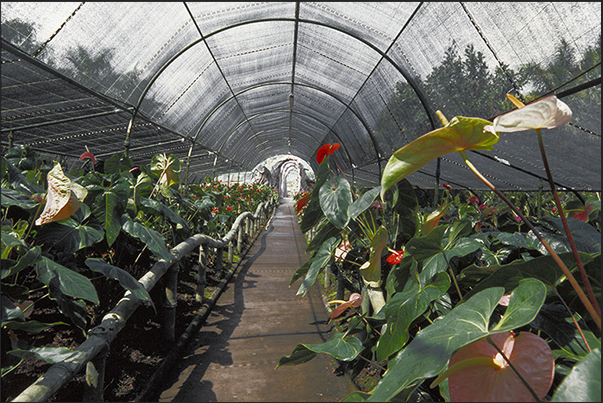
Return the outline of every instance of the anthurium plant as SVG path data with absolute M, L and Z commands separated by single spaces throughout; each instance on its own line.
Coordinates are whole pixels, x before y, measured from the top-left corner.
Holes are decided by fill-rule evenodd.
M 7 376 L 25 360 L 34 359 L 55 363 L 69 358 L 70 350 L 62 347 L 32 345 L 32 336 L 62 326 L 72 326 L 85 335 L 94 323 L 113 307 L 127 289 L 145 303 L 155 306 L 150 295 L 136 279 L 148 271 L 158 259 L 173 260 L 170 249 L 189 236 L 200 233 L 219 238 L 225 235 L 238 214 L 245 211 L 255 211 L 258 204 L 275 196 L 275 191 L 265 185 L 253 184 L 228 185 L 211 180 L 179 189 L 180 162 L 175 156 L 162 154 L 154 155 L 148 166 L 133 166 L 132 161 L 123 154 L 116 154 L 99 164 L 94 154 L 87 149 L 80 158 L 83 163 L 68 172 L 57 160 L 47 164 L 29 149 L 17 145 L 0 158 L 2 178 L 2 233 L 1 246 L 2 268 L 2 337 L 10 341 L 11 349 L 2 351 L 2 377 Z M 64 320 L 43 320 L 50 303 L 59 310 Z
M 340 360 L 354 379 L 377 373 L 372 384 L 347 397 L 345 401 L 420 401 L 426 398 L 431 401 L 561 401 L 571 396 L 572 401 L 600 401 L 601 287 L 600 195 L 595 193 L 579 199 L 570 194 L 558 194 L 547 164 L 543 132 L 568 123 L 573 117 L 569 107 L 553 95 L 526 105 L 509 96 L 516 109 L 495 118 L 493 122 L 479 118 L 457 116 L 449 120 L 437 111 L 443 127 L 427 133 L 393 153 L 383 171 L 379 187 L 355 189 L 339 171 L 329 167 L 330 156 L 340 147 L 324 144 L 316 155 L 319 165 L 315 187 L 297 198 L 301 229 L 310 235 L 307 250 L 311 257 L 292 277 L 291 286 L 299 280 L 298 296 L 303 297 L 324 271 L 334 272 L 347 293 L 330 300 L 335 307 L 329 319 L 339 329 L 336 337 L 321 345 L 297 344 L 291 355 L 281 357 L 277 366 L 300 364 L 323 352 Z M 468 158 L 467 150 L 493 150 L 501 137 L 528 130 L 534 131 L 539 140 L 544 167 L 551 183 L 551 193 L 533 196 L 523 193 L 504 193 L 494 187 Z M 490 188 L 491 192 L 458 190 L 445 183 L 439 205 L 419 202 L 416 191 L 406 177 L 437 157 L 458 151 L 470 170 Z

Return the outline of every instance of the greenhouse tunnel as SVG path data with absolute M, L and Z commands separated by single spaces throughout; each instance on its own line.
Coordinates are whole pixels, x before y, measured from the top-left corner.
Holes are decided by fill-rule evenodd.
M 447 241 L 474 230 L 467 254 L 453 255 L 454 265 L 479 260 L 466 279 L 472 292 L 490 264 L 553 255 L 528 221 L 566 219 L 558 210 L 551 208 L 541 215 L 543 204 L 562 193 L 573 216 L 581 248 L 567 246 L 579 267 L 580 255 L 590 271 L 600 261 L 600 192 L 601 192 L 601 2 L 1 2 L 2 277 L 11 293 L 25 293 L 16 280 L 22 269 L 36 266 L 28 280 L 37 286 L 41 277 L 49 291 L 55 274 L 37 274 L 39 266 L 65 263 L 97 276 L 92 260 L 100 257 L 111 263 L 132 252 L 134 264 L 113 273 L 142 279 L 158 265 L 163 272 L 153 279 L 174 322 L 179 266 L 197 288 L 187 295 L 193 303 L 216 303 L 205 276 L 224 288 L 252 247 L 267 249 L 281 229 L 296 242 L 295 247 L 283 246 L 268 264 L 286 273 L 257 274 L 248 282 L 297 292 L 259 321 L 267 326 L 319 278 L 337 298 L 317 301 L 384 313 L 383 286 L 390 301 L 408 289 L 389 271 L 414 269 L 420 289 L 439 275 L 450 277 L 448 305 L 464 301 L 448 255 L 430 255 L 410 269 L 400 264 L 407 243 L 425 234 L 426 239 L 450 206 L 463 203 L 479 220 L 436 232 Z M 393 208 L 382 185 L 394 153 L 457 117 L 492 121 L 521 107 L 555 97 L 571 109 L 571 120 L 552 128 L 492 134 L 500 137 L 490 148 L 471 147 L 440 154 L 396 182 Z M 572 294 L 573 310 L 597 319 L 600 364 L 600 279 L 589 295 Z M 64 206 L 77 207 L 68 213 L 40 221 L 52 204 L 51 180 L 47 172 L 60 165 Z M 156 158 L 179 162 L 177 175 L 146 168 Z M 3 289 L 3 322 L 6 312 L 21 314 L 23 295 L 7 298 Z M 386 366 L 394 352 L 407 351 L 393 344 L 373 363 L 385 363 L 380 376 L 403 366 Z M 77 243 L 61 245 L 51 229 L 85 233 Z M 499 230 L 496 216 L 505 217 L 503 227 L 518 231 L 486 246 L 484 240 Z M 510 208 L 469 201 L 477 195 L 498 193 Z M 9 160 L 26 160 L 23 153 L 9 156 L 13 150 L 35 151 L 37 168 L 22 167 Z M 97 330 L 76 308 L 69 311 L 74 327 Z M 98 298 L 85 299 L 77 290 L 66 296 L 84 306 L 100 306 Z M 427 316 L 412 337 L 447 320 Z M 361 215 L 372 206 L 375 216 L 388 212 L 391 226 Z M 524 211 L 511 205 L 505 194 L 522 201 L 534 194 Z M 344 278 L 346 255 L 354 256 L 350 278 Z M 500 259 L 491 249 L 518 247 Z M 103 177 L 103 164 L 110 160 L 116 170 Z M 357 290 L 365 305 L 342 293 Z M 138 304 L 145 295 L 133 281 Z M 409 395 L 385 395 L 387 399 L 409 398 Z M 180 208 L 190 215 L 185 219 L 174 212 Z
M 393 151 L 441 125 L 434 111 L 441 110 L 446 117 L 473 116 L 488 119 L 514 108 L 504 95 L 510 93 L 526 103 L 554 93 L 570 106 L 575 116 L 569 125 L 545 132 L 550 164 L 559 189 L 600 191 L 600 3 L 377 3 L 96 3 L 33 3 L 3 2 L 2 7 L 2 145 L 27 145 L 46 155 L 75 165 L 86 148 L 101 160 L 125 150 L 135 164 L 145 164 L 157 153 L 173 154 L 183 162 L 182 182 L 198 181 L 230 172 L 250 172 L 269 157 L 293 155 L 306 161 L 316 170 L 316 152 L 324 143 L 341 143 L 342 150 L 331 157 L 344 174 L 358 186 L 378 185 L 382 169 Z M 472 159 L 501 190 L 536 191 L 545 175 L 535 137 L 508 132 L 491 151 L 472 151 Z M 418 188 L 431 188 L 446 183 L 459 188 L 486 189 L 453 152 L 433 161 L 407 178 Z

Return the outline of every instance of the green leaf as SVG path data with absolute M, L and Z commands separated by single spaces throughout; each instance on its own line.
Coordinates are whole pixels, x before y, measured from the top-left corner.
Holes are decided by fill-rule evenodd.
M 528 278 L 520 281 L 521 286 L 516 287 L 510 297 L 509 304 L 502 318 L 498 323 L 491 331 L 499 333 L 515 329 L 534 320 L 543 304 L 545 300 L 547 292 L 546 286 L 539 280 L 532 278 Z
M 129 171 L 133 166 L 133 161 L 128 157 L 126 157 L 124 153 L 116 153 L 104 162 L 104 171 L 106 175 L 121 174 L 122 172 Z
M 38 273 L 38 280 L 47 285 L 49 285 L 54 276 L 58 277 L 59 288 L 62 293 L 71 297 L 84 299 L 96 304 L 100 303 L 94 286 L 88 278 L 53 261 L 43 256 L 36 265 L 36 269 Z
M 170 208 L 164 204 L 151 199 L 146 198 L 142 198 L 140 201 L 143 206 L 150 208 L 158 212 L 168 220 L 175 225 L 177 229 L 181 229 L 187 232 L 190 232 L 190 228 L 187 222 Z
M 350 219 L 355 219 L 367 209 L 372 204 L 375 199 L 379 194 L 381 188 L 382 187 L 378 186 L 372 189 L 371 189 L 366 192 L 351 204 L 348 211 Z
M 528 323 L 537 313 L 540 308 L 538 301 L 543 301 L 547 291 L 543 285 L 537 286 L 538 280 L 529 279 L 520 282 L 519 286 L 515 289 L 516 297 L 512 296 L 508 308 L 512 316 L 496 330 L 488 330 L 490 318 L 505 290 L 501 287 L 494 287 L 486 289 L 476 294 L 463 303 L 458 305 L 443 317 L 419 332 L 416 336 L 389 364 L 389 368 L 373 391 L 369 401 L 388 401 L 404 390 L 416 386 L 424 380 L 437 375 L 444 369 L 449 359 L 455 351 L 488 335 L 502 332 L 512 326 L 520 327 Z M 524 309 L 524 305 L 530 307 Z
M 138 239 L 147 246 L 156 257 L 163 259 L 169 262 L 173 261 L 176 258 L 168 251 L 164 237 L 158 232 L 139 223 L 134 221 L 124 214 L 122 217 L 122 227 L 125 232 Z
M 48 246 L 53 246 L 63 252 L 71 254 L 81 249 L 92 245 L 103 240 L 104 236 L 104 232 L 102 228 L 97 225 L 92 224 L 88 225 L 80 223 L 72 217 L 64 221 L 50 223 L 41 227 L 38 231 L 36 240 Z
M 492 123 L 483 119 L 458 116 L 451 119 L 445 127 L 432 131 L 420 137 L 398 150 L 390 157 L 382 175 L 381 186 L 381 197 L 383 201 L 385 193 L 390 187 L 410 174 L 416 171 L 434 159 L 448 153 L 470 150 L 492 150 L 494 144 L 498 142 L 499 138 L 497 134 L 483 131 L 483 127 Z
M 1 295 L 2 310 L 1 314 L 1 318 L 2 326 L 4 326 L 6 322 L 17 320 L 22 322 L 25 321 L 25 317 L 23 313 L 19 307 L 17 307 L 11 299 L 4 295 Z
M 153 303 L 147 291 L 142 284 L 126 271 L 118 267 L 110 265 L 97 258 L 89 258 L 84 262 L 91 270 L 98 272 L 111 279 L 118 281 L 123 288 L 133 293 L 138 298 L 141 300 Z
M 312 258 L 310 267 L 303 281 L 298 290 L 296 295 L 304 295 L 307 291 L 314 283 L 320 271 L 328 264 L 331 259 L 333 252 L 339 243 L 339 239 L 332 237 L 327 239 L 321 247 Z
M 171 198 L 172 196 L 169 190 L 170 187 L 179 183 L 181 166 L 181 162 L 178 158 L 171 154 L 167 156 L 164 154 L 158 154 L 152 157 L 150 169 L 152 173 L 158 176 L 158 180 L 156 185 L 160 192 L 166 197 Z
M 419 262 L 422 262 L 423 266 L 421 274 L 421 282 L 427 282 L 433 275 L 448 270 L 448 262 L 454 257 L 463 257 L 481 248 L 481 244 L 477 240 L 470 238 L 462 237 L 466 232 L 466 222 L 462 221 L 458 221 L 450 226 L 439 226 L 430 231 L 426 236 L 414 237 L 406 244 L 406 252 Z
M 344 333 L 335 333 L 326 343 L 314 344 L 298 344 L 290 356 L 285 356 L 280 358 L 276 367 L 287 365 L 297 365 L 308 361 L 315 357 L 318 353 L 326 353 L 341 361 L 350 361 L 357 357 L 363 348 L 362 343 L 359 339 L 354 336 L 344 337 Z
M 412 278 L 407 284 L 403 292 L 397 293 L 387 302 L 385 309 L 385 314 L 387 322 L 386 330 L 379 339 L 376 347 L 377 361 L 382 361 L 402 348 L 410 338 L 409 327 L 414 320 L 423 314 L 431 302 L 438 299 L 446 293 L 450 285 L 450 277 L 445 273 L 440 273 L 434 277 L 432 282 L 423 286 Z
M 83 330 L 87 328 L 87 323 L 86 318 L 88 315 L 85 302 L 80 299 L 75 299 L 70 297 L 66 297 L 61 290 L 61 286 L 58 275 L 56 275 L 49 281 L 48 288 L 50 298 L 56 302 L 61 312 L 70 318 L 73 324 Z
M 342 229 L 346 226 L 350 218 L 348 214 L 348 210 L 353 201 L 349 182 L 343 177 L 337 176 L 331 181 L 327 180 L 324 186 L 322 186 L 319 192 L 319 197 L 320 205 L 327 219 L 337 228 Z
M 555 392 L 551 401 L 564 402 L 574 401 L 591 402 L 601 402 L 601 349 L 598 348 L 593 350 L 577 364 L 573 368 L 569 375 L 564 379 Z
M 29 320 L 25 322 L 21 322 L 13 321 L 6 323 L 1 324 L 9 329 L 15 330 L 19 330 L 24 331 L 31 334 L 37 334 L 45 330 L 58 325 L 67 325 L 67 323 L 63 322 L 46 323 L 40 322 L 36 320 Z
M 336 227 L 328 221 L 326 221 L 325 224 L 320 227 L 306 248 L 306 253 L 312 254 L 321 247 L 328 238 L 334 237 L 338 237 L 341 232 L 341 230 Z
M 18 258 L 15 264 L 7 267 L 3 264 L 1 272 L 1 278 L 3 279 L 9 276 L 16 274 L 26 268 L 31 266 L 37 262 L 41 255 L 41 250 L 39 246 L 35 246 L 34 248 L 28 249 L 26 253 Z
M 300 228 L 302 232 L 306 232 L 319 223 L 324 214 L 320 207 L 319 194 L 320 190 L 329 177 L 329 171 L 328 158 L 320 164 L 320 165 L 316 175 L 316 182 L 311 192 L 311 197 L 300 223 Z
M 124 178 L 115 183 L 108 189 L 96 197 L 92 209 L 93 214 L 102 224 L 105 231 L 107 242 L 110 247 L 117 238 L 121 229 L 121 223 L 120 218 L 125 210 L 127 200 L 129 195 L 130 187 L 126 179 Z
M 42 360 L 48 363 L 53 364 L 67 360 L 81 354 L 80 352 L 72 351 L 65 347 L 38 347 L 36 348 L 32 348 L 28 350 L 13 350 L 6 352 L 10 354 L 26 360 Z
M 531 278 L 535 278 L 541 281 L 552 291 L 565 277 L 558 265 L 550 255 L 534 258 L 528 261 L 516 260 L 506 265 L 501 266 L 489 276 L 479 283 L 462 298 L 466 299 L 484 289 L 492 287 L 504 287 L 506 292 L 508 292 L 516 287 L 522 279 Z M 571 271 L 576 270 L 576 265 L 572 252 L 558 255 Z M 592 256 L 580 253 L 580 257 L 584 265 L 592 260 Z
M 16 206 L 26 210 L 35 208 L 40 204 L 36 200 L 25 194 L 16 190 L 10 189 L 2 188 L 1 193 L 1 203 L 3 207 Z

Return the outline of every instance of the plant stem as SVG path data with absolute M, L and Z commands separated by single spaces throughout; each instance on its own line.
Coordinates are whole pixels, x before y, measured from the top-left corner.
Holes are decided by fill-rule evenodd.
M 536 393 L 531 386 L 519 372 L 513 365 L 504 353 L 496 344 L 492 339 L 489 334 L 486 339 L 488 343 L 492 345 L 503 358 L 509 366 L 515 373 L 525 385 L 529 391 L 538 402 L 542 401 Z
M 585 270 L 581 260 L 571 232 L 568 225 L 567 220 L 563 211 L 553 179 L 546 154 L 543 140 L 540 129 L 536 129 L 540 149 L 543 162 L 547 176 L 554 198 L 557 209 L 560 215 L 561 220 L 577 265 L 585 288 L 591 303 L 600 317 L 601 312 Z
M 464 151 L 460 151 L 462 158 L 475 175 L 500 197 L 504 202 L 510 206 L 517 216 L 519 216 L 529 229 L 533 232 L 561 269 L 574 289 L 587 310 L 601 330 L 601 317 L 594 308 L 576 280 L 564 263 L 548 243 L 525 216 L 521 212 L 516 206 L 511 203 L 507 197 L 484 177 L 468 159 L 466 154 Z

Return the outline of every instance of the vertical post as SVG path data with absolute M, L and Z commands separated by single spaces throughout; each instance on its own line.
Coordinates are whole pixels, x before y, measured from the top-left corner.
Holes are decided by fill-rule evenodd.
M 216 248 L 215 268 L 217 273 L 219 273 L 222 271 L 223 267 L 223 247 Z
M 175 326 L 176 316 L 177 294 L 178 273 L 179 263 L 174 263 L 168 270 L 166 274 L 165 299 L 163 307 L 164 316 L 163 321 L 164 336 L 166 340 L 171 342 L 175 340 Z
M 104 393 L 104 384 L 106 361 L 109 350 L 109 345 L 106 341 L 106 337 L 107 329 L 100 327 L 95 327 L 88 332 L 88 337 L 95 336 L 102 338 L 106 343 L 100 352 L 90 361 L 86 364 L 86 374 L 82 402 L 100 402 L 104 401 L 103 395 Z
M 326 290 L 329 287 L 330 283 L 331 271 L 332 273 L 331 265 L 327 265 L 325 268 L 324 277 L 324 286 Z
M 340 299 L 339 300 L 343 299 L 344 295 L 344 284 L 342 276 L 340 270 L 337 270 L 337 277 L 336 275 L 337 280 L 337 284 L 336 299 Z
M 243 225 L 240 225 L 238 229 L 237 240 L 237 253 L 240 254 L 242 249 L 243 239 Z
M 234 249 L 233 242 L 231 239 L 228 244 L 228 258 L 227 262 L 230 268 L 231 266 L 232 268 Z
M 204 298 L 204 293 L 205 287 L 207 283 L 206 275 L 207 267 L 207 254 L 204 245 L 199 245 L 199 260 L 197 277 L 197 281 L 196 300 L 199 302 L 203 302 Z

